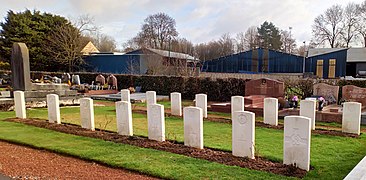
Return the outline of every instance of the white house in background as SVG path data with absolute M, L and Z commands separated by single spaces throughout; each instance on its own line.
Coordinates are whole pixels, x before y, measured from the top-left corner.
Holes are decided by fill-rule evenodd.
M 84 47 L 81 51 L 83 55 L 90 55 L 92 53 L 98 53 L 100 52 L 96 47 L 90 40 Z

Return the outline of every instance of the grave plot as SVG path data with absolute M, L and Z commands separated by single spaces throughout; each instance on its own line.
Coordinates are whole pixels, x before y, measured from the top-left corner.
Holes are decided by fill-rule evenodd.
M 202 131 L 210 134 L 205 136 L 204 137 L 204 144 L 205 148 L 203 149 L 205 153 L 210 154 L 210 153 L 205 152 L 212 147 L 217 147 L 218 143 L 218 142 L 213 141 L 214 138 L 217 141 L 218 136 L 220 140 L 219 143 L 224 145 L 230 143 L 231 142 L 226 140 L 231 138 L 230 137 L 231 133 L 231 126 L 227 127 L 227 125 L 222 123 L 218 123 L 206 122 L 202 126 L 207 129 Z M 182 119 L 177 117 L 171 116 L 173 117 L 167 117 L 166 126 L 167 142 L 171 142 L 170 139 L 174 139 L 176 140 L 172 143 L 178 142 L 178 144 L 182 143 L 185 138 L 183 138 L 183 130 L 182 132 L 183 123 Z M 147 126 L 148 127 L 146 119 L 146 115 L 139 114 L 137 115 L 143 118 L 141 120 L 137 120 L 135 124 L 136 116 L 135 114 L 133 119 L 135 127 L 137 123 L 137 128 L 133 128 L 139 130 L 135 133 L 138 134 L 145 134 L 145 137 L 148 130 Z M 270 147 L 267 147 L 267 143 L 266 145 L 262 144 L 261 140 L 255 142 L 255 149 L 254 154 L 259 152 L 259 154 L 261 154 L 260 152 L 262 148 L 270 148 L 272 152 L 273 151 L 273 147 L 277 147 L 272 143 Z M 276 141 L 276 139 L 280 139 L 281 134 L 277 134 L 277 137 L 275 131 L 279 131 L 277 130 L 270 130 L 273 131 L 271 134 L 267 134 L 269 139 L 268 138 L 269 142 Z M 258 134 L 260 138 L 259 139 L 263 138 L 263 134 L 262 133 L 266 134 L 267 130 L 260 128 L 256 128 L 256 134 Z M 86 129 L 83 130 L 89 134 L 93 134 L 92 137 L 96 137 L 101 134 L 106 134 L 103 130 L 100 134 L 98 129 L 95 133 Z M 115 112 L 113 107 L 106 107 L 104 108 L 109 108 L 108 113 L 111 113 L 113 116 L 113 112 Z M 154 144 L 158 143 L 157 145 L 152 145 L 155 147 L 160 147 L 159 143 L 155 141 L 154 142 L 153 140 Z M 222 150 L 231 150 L 230 145 L 228 145 L 227 147 Z M 223 133 L 217 134 L 218 130 L 219 132 L 223 130 L 226 129 L 225 133 Z M 50 125 L 56 125 L 54 124 L 50 124 L 45 121 L 41 122 Z M 256 159 L 263 157 L 263 156 L 256 156 Z M 264 157 L 268 156 L 269 155 L 265 153 L 264 152 Z M 308 170 L 309 169 L 302 166 L 301 168 Z M 106 127 L 98 126 L 104 129 L 108 126 L 104 126 Z M 118 137 L 117 133 L 111 133 Z M 115 137 L 114 137 L 110 139 L 114 139 L 119 139 Z M 219 154 L 221 153 L 215 152 L 213 153 L 215 154 Z M 105 139 L 109 139 L 104 136 L 102 137 Z M 277 146 L 280 145 L 277 140 Z M 176 148 L 167 148 L 170 149 L 178 149 Z M 45 125 L 41 125 L 39 126 L 45 127 Z M 152 119 L 159 119 L 159 117 L 155 118 Z M 220 127 L 214 127 L 216 126 L 222 126 Z M 278 147 L 279 151 L 280 149 L 282 148 Z M 215 158 L 217 159 L 219 157 L 213 157 Z M 209 155 L 212 157 L 214 156 L 213 155 Z M 206 148 L 206 143 L 208 144 L 207 146 Z M 192 154 L 193 153 L 191 151 L 190 154 Z M 318 152 L 318 149 L 315 150 Z M 193 154 L 198 154 L 196 153 L 198 152 L 194 153 Z M 316 166 L 313 167 L 316 169 Z M 279 158 L 281 158 L 282 159 L 280 155 Z M 281 151 L 280 154 L 282 154 Z M 79 111 L 74 111 L 77 112 Z M 141 118 L 136 118 L 139 119 Z M 111 120 L 114 121 L 116 120 Z M 247 121 L 242 121 L 245 122 Z M 242 124 L 244 123 L 239 123 Z M 77 132 L 79 131 L 78 129 Z M 255 151 L 258 150 L 260 151 Z M 313 156 L 314 152 L 312 155 Z M 244 155 L 247 156 L 249 155 Z M 226 159 L 228 158 L 223 158 Z

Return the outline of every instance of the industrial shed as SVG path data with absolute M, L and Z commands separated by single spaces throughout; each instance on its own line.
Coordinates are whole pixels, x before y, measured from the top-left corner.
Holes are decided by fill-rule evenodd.
M 304 58 L 301 56 L 290 54 L 262 48 L 255 49 L 239 53 L 222 57 L 212 60 L 204 62 L 202 69 L 203 72 L 211 72 L 234 73 L 302 73 L 303 62 Z
M 144 74 L 148 73 L 153 74 L 155 73 L 171 75 L 178 75 L 173 73 L 179 72 L 177 70 L 187 71 L 194 68 L 200 60 L 187 54 L 163 50 L 154 49 L 148 48 L 144 48 L 123 54 L 109 53 L 96 53 L 86 56 L 85 60 L 87 65 L 86 71 L 90 71 L 107 73 L 126 74 Z
M 316 48 L 309 50 L 308 55 L 306 62 L 306 72 L 311 72 L 318 77 L 327 78 L 334 78 L 347 76 L 360 77 L 366 77 L 366 48 Z
M 320 78 L 331 78 L 342 77 L 346 76 L 347 49 L 345 48 L 321 48 L 319 49 L 310 49 L 308 53 L 308 56 L 306 60 L 305 72 L 310 72 Z

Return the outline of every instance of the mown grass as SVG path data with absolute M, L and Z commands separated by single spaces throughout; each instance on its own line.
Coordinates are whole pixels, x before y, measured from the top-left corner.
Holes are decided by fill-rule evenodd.
M 140 172 L 146 174 L 162 178 L 173 179 L 214 179 L 218 178 L 227 179 L 293 179 L 291 178 L 265 172 L 250 170 L 234 166 L 229 166 L 204 160 L 192 158 L 180 155 L 161 151 L 104 141 L 102 140 L 66 134 L 44 129 L 11 122 L 0 121 L 0 139 L 27 145 L 38 148 L 45 149 L 60 153 L 74 156 L 103 163 L 115 167 L 119 167 Z
M 321 179 L 343 179 L 350 171 L 366 154 L 366 135 L 362 134 L 360 138 L 353 138 L 319 135 L 312 135 L 311 150 L 311 165 L 315 168 L 307 174 L 306 179 L 320 178 Z M 276 161 L 282 162 L 283 150 L 283 131 L 258 127 L 256 127 L 256 152 L 260 155 Z M 208 147 L 231 151 L 231 125 L 229 124 L 204 121 L 204 145 Z M 116 124 L 114 107 L 107 106 L 105 107 L 95 107 L 95 123 L 97 128 L 105 128 L 109 130 L 116 131 Z M 183 122 L 181 118 L 171 117 L 166 117 L 166 133 L 167 139 L 183 141 Z M 133 114 L 133 126 L 135 135 L 147 136 L 147 124 L 146 115 L 142 114 Z M 62 121 L 75 124 L 80 124 L 79 115 L 79 108 L 75 107 L 61 108 L 61 113 Z M 28 117 L 43 118 L 47 118 L 47 109 L 35 109 L 27 111 Z M 1 118 L 8 116 L 14 117 L 13 114 L 5 113 L 7 114 L 0 113 Z M 174 167 L 181 166 L 178 162 Z

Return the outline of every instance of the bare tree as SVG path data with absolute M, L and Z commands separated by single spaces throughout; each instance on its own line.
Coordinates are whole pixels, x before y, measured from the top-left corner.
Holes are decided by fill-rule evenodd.
M 366 47 L 366 0 L 364 2 L 357 6 L 357 11 L 359 14 L 358 19 L 356 25 L 356 30 L 362 38 L 363 40 L 364 47 Z
M 79 30 L 73 26 L 70 23 L 65 25 L 61 25 L 55 29 L 47 39 L 48 43 L 44 45 L 46 50 L 55 57 L 55 60 L 63 64 L 68 66 L 69 72 L 72 72 L 75 65 L 83 62 L 82 55 L 81 51 L 84 45 L 82 36 Z
M 296 41 L 295 39 L 291 37 L 291 33 L 288 31 L 284 30 L 282 31 L 281 32 L 281 38 L 282 44 L 282 48 L 281 48 L 283 52 L 288 53 L 294 53 L 296 49 Z
M 100 33 L 98 33 L 92 37 L 92 41 L 95 46 L 97 47 L 100 52 L 112 52 L 116 51 L 116 42 L 113 37 Z
M 351 2 L 352 3 L 348 3 L 344 10 L 343 16 L 344 16 L 342 24 L 343 28 L 342 27 L 343 31 L 341 34 L 341 38 L 346 47 L 348 48 L 351 42 L 356 36 L 357 31 L 356 30 L 357 24 L 359 17 L 359 13 L 358 11 L 359 9 L 355 3 Z
M 73 24 L 82 34 L 91 33 L 97 32 L 100 28 L 99 27 L 95 25 L 94 21 L 95 21 L 93 17 L 88 14 L 84 14 L 84 15 L 79 16 L 75 19 L 70 18 L 70 21 L 74 23 Z
M 131 40 L 136 42 L 140 47 L 147 47 L 159 49 L 168 49 L 170 41 L 174 39 L 174 38 L 178 36 L 178 33 L 176 29 L 176 24 L 175 20 L 171 17 L 164 13 L 159 13 L 151 15 L 150 15 L 145 19 L 140 32 Z
M 234 53 L 234 45 L 233 41 L 235 41 L 231 37 L 229 33 L 226 33 L 222 35 L 218 41 L 220 48 L 218 49 L 220 56 L 226 56 Z
M 258 30 L 257 27 L 253 26 L 249 27 L 245 33 L 245 39 L 246 43 L 245 48 L 247 50 L 258 48 L 259 46 Z
M 236 39 L 235 37 L 236 45 L 236 52 L 243 52 L 247 49 L 245 47 L 246 41 L 245 34 L 244 32 L 240 32 L 236 34 Z
M 327 9 L 324 14 L 322 14 L 315 18 L 312 30 L 314 37 L 318 44 L 322 44 L 326 42 L 328 42 L 332 49 L 333 48 L 338 47 L 342 44 L 339 40 L 339 36 L 341 35 L 343 28 L 342 30 L 343 11 L 341 6 L 339 5 L 333 5 L 333 6 Z

